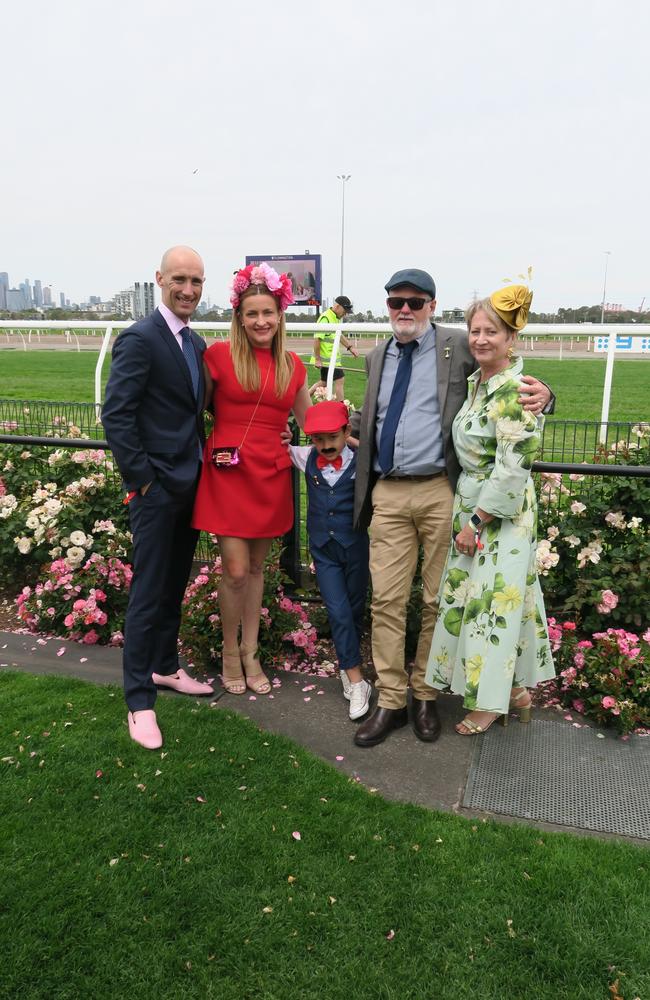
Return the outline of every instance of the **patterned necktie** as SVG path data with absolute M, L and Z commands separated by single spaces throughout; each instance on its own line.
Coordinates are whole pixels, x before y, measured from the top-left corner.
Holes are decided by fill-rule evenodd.
M 379 465 L 384 474 L 388 474 L 393 466 L 395 438 L 411 375 L 412 367 L 412 354 L 417 346 L 417 341 L 413 340 L 405 344 L 398 343 L 399 359 L 397 370 L 381 434 L 378 456 Z
M 195 352 L 191 340 L 190 331 L 188 327 L 184 327 L 180 332 L 182 340 L 182 349 L 190 374 L 195 398 L 198 398 L 199 376 L 199 371 Z
M 318 469 L 323 469 L 331 465 L 336 471 L 341 468 L 343 460 L 341 454 L 329 460 L 326 456 L 319 454 L 316 458 L 316 462 Z

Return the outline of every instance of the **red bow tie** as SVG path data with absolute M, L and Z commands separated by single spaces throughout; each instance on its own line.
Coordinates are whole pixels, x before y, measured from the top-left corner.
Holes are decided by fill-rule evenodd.
M 316 464 L 319 469 L 323 469 L 328 466 L 333 466 L 333 468 L 337 470 L 341 468 L 343 460 L 341 454 L 330 460 L 326 456 L 319 454 L 316 459 Z

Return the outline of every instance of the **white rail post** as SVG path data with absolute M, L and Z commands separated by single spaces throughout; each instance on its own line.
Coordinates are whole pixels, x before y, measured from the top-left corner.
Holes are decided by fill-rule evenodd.
M 616 345 L 616 335 L 614 331 L 611 331 L 608 336 L 608 345 L 605 378 L 603 396 L 600 433 L 599 437 L 601 444 L 605 444 L 607 439 L 607 424 L 608 420 L 610 403 Z
M 342 327 L 338 323 L 336 330 L 333 343 L 332 352 L 329 363 L 326 384 L 326 391 L 327 399 L 333 399 L 333 391 L 334 371 L 338 357 L 340 340 L 342 333 Z
M 102 399 L 101 378 L 104 360 L 107 352 L 111 336 L 114 328 L 109 324 L 105 331 L 95 370 L 95 398 L 96 420 L 98 423 L 101 418 L 101 403 Z

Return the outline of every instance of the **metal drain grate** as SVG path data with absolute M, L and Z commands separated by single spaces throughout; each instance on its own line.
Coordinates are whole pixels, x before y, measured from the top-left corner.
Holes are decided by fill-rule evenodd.
M 598 739 L 594 729 L 578 729 L 546 721 L 534 721 L 527 725 L 513 724 L 506 729 L 496 725 L 477 740 L 463 803 L 465 808 L 491 812 L 590 830 L 650 840 L 650 738 L 634 737 L 624 743 L 612 738 Z

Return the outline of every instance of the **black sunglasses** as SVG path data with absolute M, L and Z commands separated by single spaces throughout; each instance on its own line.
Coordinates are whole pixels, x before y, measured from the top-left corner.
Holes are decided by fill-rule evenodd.
M 410 310 L 415 312 L 421 310 L 432 299 L 424 299 L 417 297 L 409 297 L 389 296 L 386 301 L 389 308 L 396 310 L 401 310 L 405 303 L 408 304 Z

